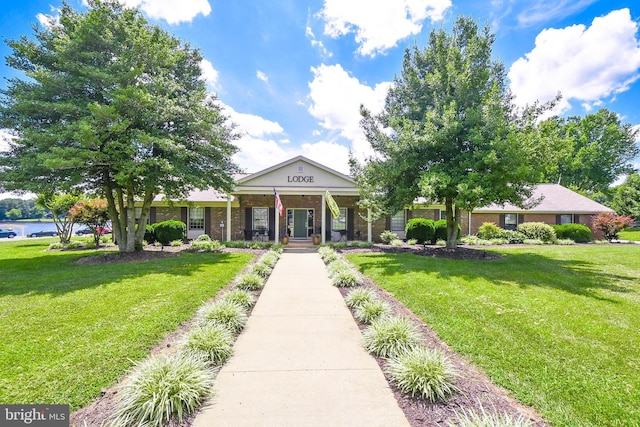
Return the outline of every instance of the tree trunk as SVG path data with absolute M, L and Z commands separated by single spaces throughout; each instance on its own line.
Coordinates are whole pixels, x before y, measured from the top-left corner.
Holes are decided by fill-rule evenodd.
M 457 243 L 459 227 L 458 226 L 460 214 L 460 209 L 453 206 L 453 197 L 446 197 L 445 202 L 446 210 L 447 232 L 447 236 L 446 249 L 454 249 L 457 247 Z

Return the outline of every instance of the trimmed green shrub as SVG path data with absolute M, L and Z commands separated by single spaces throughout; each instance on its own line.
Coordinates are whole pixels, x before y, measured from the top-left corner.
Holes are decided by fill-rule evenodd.
M 155 228 L 155 224 L 147 224 L 145 230 L 145 232 L 143 240 L 151 244 L 157 241 L 157 240 L 154 229 Z
M 245 309 L 240 304 L 222 299 L 214 303 L 204 306 L 200 311 L 201 324 L 216 324 L 224 326 L 232 333 L 237 334 L 242 331 L 248 319 Z
M 206 234 L 201 234 L 194 240 L 197 241 L 202 241 L 211 242 L 212 240 L 210 236 Z
M 375 321 L 380 319 L 385 316 L 389 315 L 391 313 L 391 309 L 389 305 L 382 301 L 376 299 L 372 299 L 374 300 L 364 302 L 355 309 L 354 313 L 354 317 L 361 322 L 366 324 L 370 324 Z
M 525 235 L 527 239 L 540 240 L 546 243 L 553 243 L 556 239 L 556 235 L 555 231 L 553 227 L 547 224 L 540 222 L 526 222 L 518 225 L 517 231 Z
M 553 228 L 555 229 L 556 235 L 558 239 L 570 239 L 577 243 L 586 243 L 591 242 L 592 238 L 592 233 L 591 229 L 587 226 L 582 224 L 563 224 L 561 225 L 554 225 Z
M 442 219 L 444 220 L 439 220 L 434 222 L 435 231 L 434 238 L 431 242 L 431 244 L 436 244 L 438 240 L 442 240 L 446 241 L 448 237 L 447 228 L 447 224 L 446 219 Z M 458 239 L 462 238 L 462 228 L 460 224 L 458 224 Z
M 517 231 L 513 230 L 503 230 L 500 238 L 505 239 L 507 240 L 509 244 L 519 244 L 523 243 L 526 238 L 527 237 L 523 234 Z
M 366 302 L 372 301 L 376 299 L 375 293 L 371 289 L 363 288 L 357 288 L 350 291 L 345 297 L 345 302 L 347 306 L 352 309 L 356 309 L 357 308 Z
M 416 245 L 418 243 L 417 239 L 408 239 L 407 242 L 408 245 Z
M 406 239 L 415 239 L 420 244 L 429 243 L 435 240 L 435 224 L 433 220 L 422 218 L 412 218 L 407 223 L 405 227 Z
M 154 224 L 154 231 L 157 241 L 161 242 L 164 245 L 169 245 L 171 241 L 178 240 L 183 240 L 186 235 L 186 225 L 184 222 L 173 220 L 168 220 Z
M 418 397 L 433 402 L 444 401 L 457 390 L 454 382 L 457 372 L 449 360 L 442 352 L 422 347 L 416 347 L 389 361 L 386 371 L 394 382 L 403 393 L 408 394 L 412 397 Z
M 156 356 L 136 365 L 127 383 L 119 390 L 113 418 L 115 426 L 166 426 L 173 417 L 181 423 L 184 416 L 193 412 L 209 395 L 214 382 L 213 374 L 207 367 L 206 361 L 202 357 L 181 353 L 169 356 Z
M 249 310 L 251 308 L 256 304 L 257 300 L 255 296 L 249 291 L 242 289 L 233 289 L 223 294 L 222 299 L 236 303 L 242 306 L 245 310 Z
M 406 319 L 401 317 L 383 317 L 372 323 L 370 327 L 365 330 L 363 334 L 365 348 L 370 352 L 381 357 L 388 358 L 395 357 L 406 352 L 420 344 L 421 338 L 419 333 L 414 325 Z
M 210 241 L 197 239 L 191 242 L 189 250 L 193 251 L 197 251 L 212 252 L 219 251 L 226 247 L 217 240 L 208 240 Z
M 187 352 L 192 352 L 203 357 L 214 366 L 220 366 L 232 355 L 233 351 L 234 336 L 228 328 L 219 324 L 208 324 L 193 328 L 185 338 L 183 345 Z
M 234 287 L 245 290 L 252 291 L 261 289 L 264 285 L 264 281 L 263 277 L 255 273 L 247 273 L 239 275 L 235 281 Z
M 183 242 L 181 239 L 177 239 L 179 240 L 174 240 L 170 242 L 170 246 L 175 247 L 177 247 L 182 246 Z
M 489 222 L 485 222 L 478 228 L 477 236 L 481 239 L 490 240 L 494 238 L 498 238 L 502 237 L 502 234 L 504 230 L 494 223 Z
M 384 230 L 380 235 L 380 240 L 385 244 L 390 244 L 391 240 L 398 239 L 398 235 L 388 230 Z

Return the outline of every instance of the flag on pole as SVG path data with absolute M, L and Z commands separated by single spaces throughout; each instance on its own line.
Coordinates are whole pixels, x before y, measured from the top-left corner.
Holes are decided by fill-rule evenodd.
M 338 219 L 340 216 L 340 209 L 328 190 L 326 190 L 326 192 L 325 196 L 327 205 L 329 208 L 331 212 L 334 219 Z
M 285 216 L 285 210 L 280 198 L 280 197 L 275 188 L 274 187 L 275 205 L 276 209 L 280 214 L 280 216 Z

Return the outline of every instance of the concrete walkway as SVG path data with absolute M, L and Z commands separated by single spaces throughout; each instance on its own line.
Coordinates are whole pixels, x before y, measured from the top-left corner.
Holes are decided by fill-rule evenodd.
M 377 363 L 361 346 L 362 336 L 338 289 L 331 285 L 324 265 L 317 253 L 284 253 L 265 286 L 244 330 L 235 343 L 233 357 L 223 366 L 216 379 L 213 397 L 195 418 L 193 427 L 228 426 L 409 426 Z

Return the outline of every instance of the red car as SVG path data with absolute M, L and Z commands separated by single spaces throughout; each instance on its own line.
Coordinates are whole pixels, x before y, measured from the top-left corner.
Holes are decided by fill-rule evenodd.
M 93 235 L 93 231 L 89 228 L 87 227 L 76 231 L 77 236 L 88 235 Z M 99 227 L 95 230 L 97 231 L 99 235 L 109 234 L 113 232 L 112 231 L 111 229 L 107 227 Z

